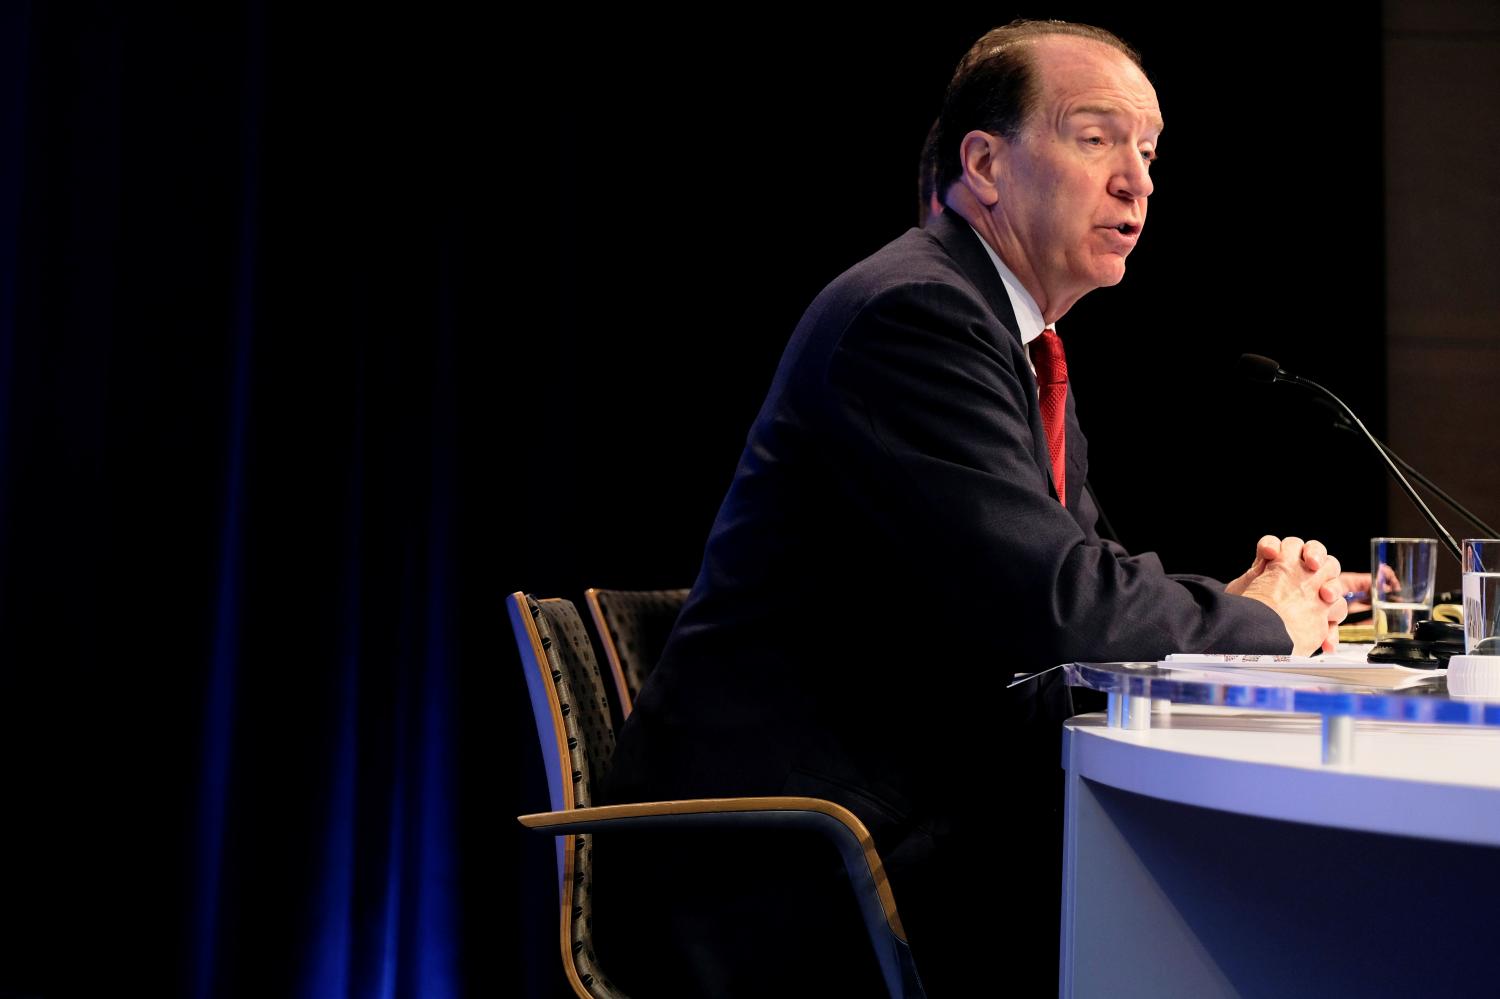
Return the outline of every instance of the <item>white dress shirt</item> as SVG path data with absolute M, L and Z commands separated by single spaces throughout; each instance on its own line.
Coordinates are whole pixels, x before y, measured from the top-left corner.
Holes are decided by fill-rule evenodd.
M 989 257 L 996 268 L 1008 294 L 1016 320 L 1021 341 L 1034 375 L 1035 367 L 1031 359 L 1030 344 L 1046 329 L 1055 329 L 1055 324 L 1046 324 L 1034 299 L 986 240 L 974 230 Z

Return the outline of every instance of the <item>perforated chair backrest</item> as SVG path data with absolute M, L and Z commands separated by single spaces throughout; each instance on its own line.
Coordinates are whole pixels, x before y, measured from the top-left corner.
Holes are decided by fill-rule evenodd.
M 586 590 L 585 596 L 611 668 L 623 716 L 628 717 L 647 676 L 660 660 L 668 639 L 690 591 L 686 589 L 636 591 L 595 589 Z
M 507 601 L 542 750 L 553 811 L 594 806 L 594 787 L 603 779 L 616 742 L 607 699 L 594 652 L 581 618 L 572 602 L 560 599 L 537 600 L 517 591 Z M 558 861 L 563 962 L 570 982 L 579 995 L 596 999 L 623 999 L 598 968 L 592 945 L 592 836 L 571 835 L 558 838 Z

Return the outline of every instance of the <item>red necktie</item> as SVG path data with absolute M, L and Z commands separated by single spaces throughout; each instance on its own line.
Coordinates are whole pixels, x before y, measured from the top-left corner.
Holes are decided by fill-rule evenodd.
M 1049 328 L 1031 343 L 1032 357 L 1039 389 L 1039 404 L 1052 463 L 1053 476 L 1060 502 L 1066 507 L 1065 458 L 1065 407 L 1067 392 L 1067 366 L 1062 342 L 1056 331 Z

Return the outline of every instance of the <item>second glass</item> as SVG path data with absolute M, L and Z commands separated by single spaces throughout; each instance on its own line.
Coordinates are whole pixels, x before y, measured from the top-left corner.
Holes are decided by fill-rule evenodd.
M 1427 619 L 1432 609 L 1438 541 L 1428 538 L 1374 538 L 1371 542 L 1371 559 L 1372 571 L 1371 596 L 1376 641 L 1392 637 L 1411 637 L 1418 623 Z

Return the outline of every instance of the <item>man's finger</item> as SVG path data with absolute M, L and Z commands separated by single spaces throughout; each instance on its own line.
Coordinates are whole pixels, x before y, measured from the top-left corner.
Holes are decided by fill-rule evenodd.
M 1293 536 L 1282 539 L 1280 546 L 1280 559 L 1295 565 L 1300 559 L 1304 543 L 1302 539 Z
M 1311 574 L 1311 583 L 1317 587 L 1321 597 L 1325 586 L 1331 586 L 1337 588 L 1339 597 L 1343 597 L 1345 592 L 1339 582 L 1340 565 L 1336 557 L 1330 555 L 1325 558 L 1321 567 Z M 1305 564 L 1299 566 L 1303 571 L 1307 571 Z
M 1302 552 L 1302 559 L 1305 566 L 1310 570 L 1315 571 L 1321 567 L 1324 559 L 1328 556 L 1327 548 L 1321 541 L 1311 540 L 1304 545 Z
M 1346 601 L 1340 598 L 1330 604 L 1328 611 L 1328 622 L 1335 627 L 1347 617 L 1348 613 L 1348 605 Z
M 1325 555 L 1320 568 L 1316 572 L 1316 576 L 1321 582 L 1328 581 L 1337 581 L 1341 573 L 1341 566 L 1338 559 L 1331 555 Z
M 1281 538 L 1267 534 L 1258 540 L 1256 548 L 1256 556 L 1257 562 L 1264 560 L 1269 561 L 1278 558 L 1281 553 Z

